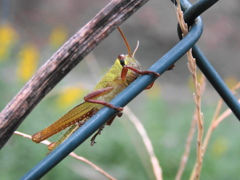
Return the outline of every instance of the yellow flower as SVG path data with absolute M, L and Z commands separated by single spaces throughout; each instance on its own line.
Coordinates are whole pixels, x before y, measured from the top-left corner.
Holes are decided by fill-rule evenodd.
M 232 77 L 228 77 L 224 79 L 224 80 L 226 84 L 229 88 L 233 88 L 238 82 L 238 81 L 235 77 L 231 76 Z
M 17 40 L 17 34 L 13 27 L 8 23 L 3 23 L 5 24 L 1 24 L 0 27 L 0 40 L 1 44 L 3 44 L 7 45 L 11 44 Z
M 154 99 L 158 98 L 157 99 L 160 97 L 161 93 L 161 86 L 160 85 L 156 80 L 150 90 L 145 91 L 148 98 Z
M 228 140 L 224 137 L 219 137 L 212 143 L 211 152 L 212 156 L 218 158 L 222 156 L 223 156 L 223 154 L 227 151 L 228 147 Z
M 19 53 L 19 64 L 17 69 L 17 73 L 18 77 L 21 81 L 26 81 L 31 78 L 31 77 L 35 72 L 37 68 L 37 66 L 39 59 L 39 52 L 37 48 L 32 44 L 29 43 L 24 45 L 23 46 Z
M 8 23 L 5 23 L 0 25 L 0 61 L 6 59 L 9 54 L 10 49 L 13 44 L 18 40 L 18 35 L 14 28 Z
M 68 36 L 68 32 L 66 28 L 67 27 L 61 26 L 63 25 L 59 25 L 53 29 L 50 35 L 49 40 L 50 46 L 54 47 L 52 48 L 57 48 L 63 44 L 66 40 Z
M 0 44 L 0 62 L 6 60 L 7 56 L 8 58 L 10 48 L 9 47 L 4 45 L 1 43 Z
M 71 107 L 72 106 L 83 96 L 84 92 L 80 88 L 76 87 L 67 87 L 63 89 L 56 101 L 57 105 L 62 109 Z

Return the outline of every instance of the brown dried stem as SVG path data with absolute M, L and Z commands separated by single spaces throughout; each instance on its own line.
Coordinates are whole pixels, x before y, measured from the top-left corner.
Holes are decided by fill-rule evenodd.
M 194 136 L 197 120 L 197 110 L 196 108 L 192 119 L 192 120 L 189 132 L 187 138 L 185 146 L 185 149 L 183 154 L 181 160 L 177 174 L 175 179 L 178 180 L 182 179 L 181 178 L 187 163 L 191 148 L 191 144 Z M 201 92 L 200 92 L 202 95 L 205 90 L 206 84 L 206 79 L 204 75 L 202 74 L 200 82 L 201 82 Z
M 191 73 L 194 85 L 195 91 L 194 98 L 196 106 L 197 124 L 198 129 L 197 142 L 197 157 L 196 161 L 197 161 L 195 168 L 196 168 L 196 172 L 194 177 L 191 177 L 191 179 L 199 179 L 200 177 L 200 173 L 202 165 L 203 155 L 203 142 L 202 144 L 203 138 L 203 130 L 204 132 L 203 123 L 203 115 L 201 111 L 201 86 L 199 82 L 198 84 L 196 69 L 196 61 L 194 57 L 192 55 L 192 49 L 191 49 L 187 52 L 188 62 L 188 66 Z M 182 31 L 182 36 L 184 37 L 188 32 L 188 26 L 185 22 L 184 20 L 183 13 L 181 10 L 180 4 L 179 0 L 177 0 L 177 16 L 180 27 Z
M 206 135 L 204 139 L 203 146 L 204 148 L 203 151 L 204 154 L 206 150 L 209 143 L 210 138 L 212 134 L 215 129 L 220 123 L 221 122 L 225 119 L 230 115 L 232 114 L 232 111 L 229 109 L 225 110 L 221 115 L 220 112 L 223 104 L 223 100 L 221 98 L 218 103 L 213 117 L 208 129 Z M 240 88 L 240 83 L 237 84 L 237 85 L 232 88 L 232 92 Z M 192 176 L 193 178 L 196 174 L 196 170 L 195 168 L 192 172 L 191 178 Z M 240 98 L 238 101 L 240 102 Z M 196 167 L 196 164 L 195 165 Z
M 116 180 L 115 178 L 110 175 L 98 166 L 87 159 L 83 157 L 79 156 L 73 152 L 72 152 L 68 155 L 71 156 L 74 158 L 84 162 L 88 164 L 93 167 L 93 168 L 101 173 L 109 179 L 112 180 Z M 15 131 L 14 134 L 21 136 L 25 138 L 32 139 L 32 136 L 29 135 L 18 131 Z M 51 145 L 51 142 L 47 140 L 45 140 L 40 143 L 43 144 L 44 144 L 48 146 L 50 143 Z
M 126 106 L 124 109 L 124 113 L 126 114 L 129 119 L 134 125 L 141 137 L 148 153 L 150 157 L 150 159 L 152 166 L 153 170 L 156 180 L 162 180 L 162 170 L 160 166 L 159 162 L 154 152 L 154 150 L 151 141 L 148 136 L 146 131 L 144 127 L 140 121 L 130 109 Z

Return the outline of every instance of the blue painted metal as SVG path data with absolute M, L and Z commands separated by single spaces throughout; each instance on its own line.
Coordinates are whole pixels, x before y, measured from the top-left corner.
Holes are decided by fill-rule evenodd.
M 240 120 L 240 105 L 236 97 L 235 97 L 227 86 L 219 75 L 201 51 L 197 46 L 198 45 L 194 45 L 192 50 L 193 54 L 193 55 L 196 59 L 196 62 L 198 66 L 203 73 L 212 85 L 222 98 L 232 111 L 236 117 Z
M 198 16 L 208 8 L 214 4 L 218 0 L 201 0 L 197 2 L 194 6 L 190 7 L 190 4 L 186 0 L 182 0 L 181 3 L 183 9 L 187 10 L 185 17 L 189 23 L 194 22 L 191 26 L 189 33 L 165 55 L 148 69 L 162 74 L 173 64 L 191 48 L 193 47 L 194 54 L 198 60 L 197 61 L 198 65 L 200 68 L 208 78 L 210 82 L 213 82 L 213 86 L 220 90 L 219 94 L 223 91 L 226 96 L 225 99 L 229 99 L 229 93 L 226 89 L 221 81 L 216 75 L 215 70 L 211 67 L 206 59 L 200 51 L 194 44 L 198 41 L 202 33 L 202 23 L 200 18 L 194 19 Z M 20 179 L 24 179 L 22 180 L 39 179 L 44 175 L 56 165 L 90 136 L 100 127 L 104 124 L 114 115 L 115 115 L 116 111 L 110 108 L 105 107 L 101 110 L 80 128 L 70 137 L 57 148 L 47 156 Z M 133 99 L 141 92 L 150 84 L 155 80 L 155 77 L 151 75 L 145 75 L 140 77 L 136 80 L 115 98 L 111 102 L 113 105 L 123 107 Z M 240 113 L 239 104 L 236 104 L 235 100 L 230 95 L 231 99 L 226 102 L 233 101 L 235 102 L 230 106 L 236 109 L 234 111 Z M 212 75 L 215 78 L 211 78 Z M 229 105 L 230 103 L 226 103 Z

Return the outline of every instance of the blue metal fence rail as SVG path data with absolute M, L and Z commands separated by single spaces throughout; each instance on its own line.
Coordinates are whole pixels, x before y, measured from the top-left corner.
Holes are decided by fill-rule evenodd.
M 202 22 L 199 15 L 210 7 L 219 0 L 202 0 L 198 1 L 195 5 L 191 6 L 186 0 L 181 0 L 181 6 L 185 12 L 184 17 L 187 23 L 192 24 L 189 33 L 167 53 L 148 69 L 162 74 L 173 64 L 180 58 L 191 48 L 193 48 L 193 54 L 197 61 L 198 66 L 208 79 L 227 104 L 232 110 L 238 119 L 240 119 L 240 106 L 237 100 L 230 91 L 214 69 L 203 54 L 195 44 L 201 36 L 202 32 Z M 27 173 L 20 179 L 39 179 L 55 166 L 90 136 L 105 123 L 117 112 L 110 108 L 105 107 L 101 110 L 80 128 L 70 137 L 57 148 L 47 156 Z M 124 107 L 150 84 L 155 80 L 155 77 L 151 75 L 145 75 L 140 77 L 136 80 L 115 98 L 110 102 L 115 106 Z

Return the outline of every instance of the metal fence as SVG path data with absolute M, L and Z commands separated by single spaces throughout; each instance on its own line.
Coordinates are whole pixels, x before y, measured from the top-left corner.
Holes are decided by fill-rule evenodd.
M 213 5 L 218 0 L 200 0 L 192 6 L 186 0 L 182 0 L 181 3 L 182 10 L 185 12 L 184 15 L 185 22 L 191 27 L 188 34 L 168 52 L 149 68 L 149 70 L 157 72 L 162 75 L 171 65 L 177 61 L 191 48 L 196 61 L 199 68 L 207 78 L 212 85 L 232 111 L 240 121 L 240 106 L 236 98 L 231 92 L 199 48 L 195 45 L 198 40 L 201 36 L 203 30 L 201 18 L 198 16 Z M 110 108 L 105 107 L 101 110 L 80 128 L 70 137 L 64 142 L 55 150 L 52 152 L 22 177 L 22 179 L 38 179 L 41 177 L 54 167 L 70 153 L 82 143 L 113 116 L 117 112 Z M 114 99 L 110 102 L 114 105 L 118 107 L 123 107 L 126 105 L 150 84 L 156 79 L 150 75 L 145 75 L 140 77 L 136 80 Z M 181 34 L 180 28 L 178 28 L 178 34 L 182 35 Z

